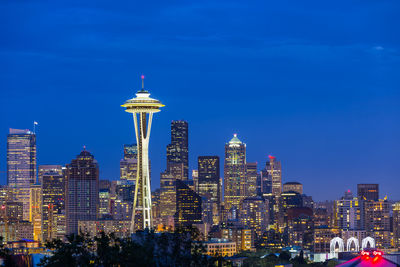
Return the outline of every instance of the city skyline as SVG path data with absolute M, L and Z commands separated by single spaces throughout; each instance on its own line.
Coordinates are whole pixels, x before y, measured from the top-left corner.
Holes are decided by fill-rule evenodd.
M 358 184 L 351 183 L 351 186 L 346 187 L 347 189 L 338 193 L 338 196 L 334 196 L 332 199 L 328 198 L 324 198 L 320 199 L 314 197 L 312 192 L 308 191 L 304 192 L 314 198 L 317 201 L 322 201 L 327 200 L 332 201 L 340 197 L 343 192 L 350 192 L 356 194 L 359 189 L 359 185 L 363 185 L 363 183 L 356 183 Z M 151 174 L 151 179 L 150 179 L 152 191 L 160 189 L 160 180 L 154 181 L 153 177 L 154 173 L 152 168 L 150 172 Z M 123 144 L 122 147 L 122 155 L 120 161 L 126 159 L 127 147 L 134 147 L 137 154 L 137 149 L 136 144 L 131 145 Z M 248 165 L 249 164 L 255 164 L 257 167 L 257 172 L 261 177 L 260 179 L 262 180 L 262 173 L 266 168 L 257 161 L 253 163 L 246 161 Z M 36 172 L 38 173 L 36 181 L 35 179 L 35 185 L 36 183 L 40 184 L 40 171 L 37 167 L 44 166 L 57 166 L 56 163 L 51 163 L 54 165 L 47 165 L 39 162 L 37 163 Z M 283 178 L 280 182 L 281 186 L 286 183 L 290 184 L 293 183 L 300 183 L 303 187 L 303 183 L 300 179 L 296 180 L 295 179 L 289 180 Z M 10 132 L 28 132 L 36 137 L 37 134 L 33 132 L 28 129 L 14 129 L 10 128 Z M 225 180 L 224 171 L 224 163 L 219 162 L 220 176 L 222 180 Z M 379 198 L 382 199 L 386 197 L 389 197 L 391 201 L 397 201 L 397 199 L 390 196 L 382 190 L 381 191 L 382 195 L 378 195 Z M 121 179 L 121 170 L 119 169 L 119 174 L 115 179 L 99 178 L 99 180 L 103 180 L 114 181 Z M 268 159 L 265 161 L 267 165 L 271 160 L 277 158 L 274 156 L 268 155 Z M 207 154 L 209 155 L 199 155 L 196 157 L 214 157 L 212 153 Z M 194 164 L 197 166 L 194 168 L 189 168 L 190 172 L 194 170 L 198 171 L 197 160 Z M 375 185 L 382 186 L 380 183 L 367 183 L 365 184 L 373 186 Z M 84 145 L 81 151 L 88 151 L 86 145 Z M 235 133 L 230 141 L 237 138 L 237 134 Z M 68 165 L 68 161 L 67 163 L 59 163 L 61 167 L 61 165 Z M 0 185 L 7 185 L 7 183 L 0 183 Z M 189 179 L 193 181 L 190 173 Z M 166 153 L 164 158 L 168 158 L 167 153 Z M 36 121 L 33 122 L 37 125 L 39 124 Z M 181 122 L 185 120 L 179 120 L 177 122 Z M 122 168 L 119 164 L 118 168 Z M 224 144 L 226 146 L 228 142 Z M 173 120 L 172 123 L 176 122 Z M 220 156 L 215 156 L 216 158 Z M 99 164 L 99 165 L 101 169 L 101 165 Z M 161 172 L 161 176 L 162 174 L 164 172 Z M 133 172 L 136 173 L 136 170 Z M 246 148 L 246 144 L 245 145 Z
M 356 4 L 337 0 L 334 8 L 328 3 L 313 1 L 306 3 L 271 3 L 211 2 L 191 3 L 127 4 L 123 7 L 94 1 L 81 8 L 73 4 L 2 1 L 2 30 L 8 38 L 0 44 L 1 73 L 0 80 L 0 184 L 6 184 L 6 136 L 9 128 L 25 129 L 32 128 L 33 121 L 37 121 L 37 163 L 66 165 L 79 153 L 84 145 L 99 161 L 101 179 L 119 179 L 119 163 L 123 156 L 123 145 L 133 143 L 133 125 L 126 125 L 126 118 L 118 106 L 140 88 L 139 75 L 147 75 L 146 84 L 155 98 L 162 99 L 168 108 L 160 114 L 152 130 L 151 155 L 153 188 L 159 187 L 159 174 L 165 169 L 165 146 L 170 143 L 169 129 L 172 120 L 186 120 L 189 124 L 189 171 L 196 168 L 197 156 L 216 155 L 223 159 L 224 145 L 235 132 L 247 146 L 248 162 L 258 162 L 259 167 L 264 166 L 268 155 L 275 155 L 282 163 L 282 183 L 296 181 L 304 184 L 304 193 L 313 196 L 315 200 L 338 199 L 347 188 L 355 192 L 357 183 L 379 183 L 381 192 L 392 200 L 400 199 L 398 172 L 400 143 L 399 106 L 399 36 L 392 33 L 392 25 L 399 24 L 396 1 Z M 30 10 L 29 16 L 22 10 Z

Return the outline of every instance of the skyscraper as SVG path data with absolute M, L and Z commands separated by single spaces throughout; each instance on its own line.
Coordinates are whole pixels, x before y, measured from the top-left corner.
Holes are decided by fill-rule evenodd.
M 393 239 L 395 247 L 400 247 L 400 202 L 397 202 L 392 205 L 393 215 Z
M 160 176 L 160 206 L 161 212 L 160 210 L 161 217 L 165 217 L 163 218 L 174 216 L 176 211 L 176 190 L 175 183 L 176 179 L 173 174 L 172 174 L 168 172 L 163 172 Z
M 272 181 L 271 182 L 272 188 L 272 195 L 274 196 L 278 196 L 281 194 L 282 190 L 282 186 L 281 167 L 281 162 L 277 161 L 275 157 L 270 155 L 268 160 L 270 161 L 266 162 L 266 169 L 268 176 L 268 180 Z
M 196 192 L 192 190 L 186 185 L 184 181 L 180 180 L 176 180 L 176 206 L 175 223 L 175 227 L 182 227 L 191 226 L 192 224 L 196 224 L 201 223 L 202 219 L 202 211 L 201 209 L 202 205 L 202 201 L 200 196 Z
M 66 221 L 65 198 L 65 180 L 63 167 L 59 165 L 41 165 L 39 168 L 42 190 L 42 239 L 43 241 L 55 239 L 62 239 L 66 233 Z
M 234 136 L 225 146 L 224 176 L 224 201 L 225 209 L 229 211 L 233 207 L 239 208 L 240 202 L 245 198 L 246 170 L 246 144 L 243 143 L 238 139 L 235 133 Z
M 217 224 L 219 223 L 220 204 L 221 200 L 220 175 L 220 162 L 218 156 L 198 156 L 198 194 L 202 197 L 206 198 L 210 205 L 206 205 L 211 209 L 209 212 L 212 216 L 211 220 L 206 223 Z
M 30 187 L 30 215 L 29 220 L 33 225 L 33 234 L 34 240 L 41 241 L 42 239 L 42 190 L 41 185 L 35 184 Z
M 84 149 L 77 157 L 78 158 L 72 160 L 71 163 L 66 165 L 66 206 L 67 228 L 67 234 L 78 234 L 78 221 L 94 220 L 97 218 L 99 202 L 99 192 L 98 188 L 99 184 L 99 169 L 98 164 L 93 155 Z
M 9 187 L 28 187 L 36 182 L 36 135 L 32 132 L 28 130 L 10 129 L 9 134 L 7 140 L 7 183 Z
M 366 232 L 371 236 L 375 237 L 376 247 L 379 248 L 388 248 L 390 245 L 390 203 L 386 200 L 363 200 L 363 219 Z
M 132 218 L 130 231 L 135 232 L 135 225 L 137 225 L 136 229 L 141 229 L 152 228 L 151 195 L 150 170 L 148 154 L 150 133 L 153 114 L 160 111 L 160 108 L 164 106 L 161 102 L 150 97 L 150 93 L 144 89 L 144 76 L 142 76 L 142 89 L 136 93 L 136 97 L 126 101 L 122 106 L 126 108 L 126 112 L 133 114 L 135 129 L 136 142 L 138 147 L 137 152 L 138 165 L 137 170 Z M 135 222 L 137 216 L 137 224 Z
M 170 170 L 172 168 L 176 168 L 182 165 L 182 176 L 183 174 L 182 180 L 188 180 L 188 124 L 186 121 L 179 120 L 171 122 L 171 143 L 167 147 L 167 170 Z
M 357 184 L 357 196 L 359 200 L 371 200 L 378 201 L 379 197 L 379 184 Z
M 255 162 L 253 163 L 247 163 L 246 166 L 246 180 L 245 191 L 245 195 L 249 197 L 256 196 L 257 194 L 257 163 Z
M 137 170 L 137 145 L 124 145 L 124 157 L 120 162 L 120 179 L 123 180 L 127 180 L 134 181 L 136 180 Z
M 188 123 L 185 121 L 171 121 L 171 143 L 167 145 L 166 151 L 167 157 L 167 168 L 160 176 L 160 200 L 161 216 L 165 224 L 172 222 L 176 212 L 176 186 L 175 181 L 178 180 L 188 181 Z M 171 225 L 167 226 L 171 228 Z
M 362 229 L 362 225 L 361 214 L 362 209 L 361 202 L 357 198 L 353 198 L 353 195 L 349 191 L 346 192 L 344 197 L 340 200 L 335 200 L 334 213 L 334 222 L 336 227 L 343 230 L 358 230 Z
M 242 225 L 251 229 L 259 238 L 267 229 L 269 219 L 268 208 L 268 200 L 267 200 L 260 196 L 256 196 L 254 197 L 249 197 L 244 199 L 241 204 L 241 208 L 240 221 Z

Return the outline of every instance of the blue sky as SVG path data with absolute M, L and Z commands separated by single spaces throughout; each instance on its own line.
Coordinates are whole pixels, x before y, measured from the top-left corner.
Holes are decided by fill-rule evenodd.
M 381 187 L 381 196 L 399 200 L 400 132 L 400 68 L 399 1 L 116 1 L 14 1 L 0 1 L 0 138 L 0 183 L 6 183 L 6 138 L 9 128 L 31 128 L 34 120 L 38 121 L 38 164 L 66 164 L 79 153 L 85 144 L 99 162 L 102 179 L 118 179 L 123 144 L 134 142 L 132 118 L 119 106 L 140 88 L 140 74 L 146 74 L 145 87 L 167 106 L 156 115 L 151 134 L 152 187 L 159 187 L 159 173 L 165 169 L 165 148 L 170 140 L 170 120 L 185 119 L 190 123 L 190 168 L 195 168 L 198 155 L 218 155 L 223 159 L 224 145 L 235 132 L 247 146 L 248 162 L 258 161 L 260 170 L 270 153 L 282 161 L 284 182 L 297 181 L 304 183 L 304 191 L 318 200 L 339 198 L 347 188 L 355 191 L 357 183 L 379 182 Z

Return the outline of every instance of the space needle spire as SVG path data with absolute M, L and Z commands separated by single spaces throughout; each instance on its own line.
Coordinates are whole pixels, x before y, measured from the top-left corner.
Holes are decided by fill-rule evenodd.
M 142 83 L 142 89 L 136 93 L 136 97 L 128 100 L 121 106 L 124 107 L 126 112 L 133 114 L 133 118 L 135 130 L 135 134 L 138 150 L 138 154 L 137 173 L 136 177 L 133 208 L 130 229 L 131 233 L 133 233 L 137 230 L 151 229 L 153 227 L 152 220 L 152 216 L 151 207 L 152 209 L 151 197 L 150 176 L 148 150 L 153 113 L 159 112 L 164 105 L 158 100 L 150 98 L 150 93 L 144 89 L 144 75 L 141 75 Z

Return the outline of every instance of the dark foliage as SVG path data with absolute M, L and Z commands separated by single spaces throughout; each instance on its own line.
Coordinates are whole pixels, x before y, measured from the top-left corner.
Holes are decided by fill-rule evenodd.
M 204 267 L 209 266 L 214 266 L 213 263 L 218 260 L 222 263 L 221 259 L 208 257 L 204 254 L 205 250 L 201 242 L 201 235 L 197 228 L 190 228 L 178 229 L 172 233 L 162 233 L 158 234 L 153 231 L 147 231 L 138 232 L 130 238 L 116 238 L 114 234 L 107 234 L 103 232 L 94 238 L 91 238 L 86 234 L 72 235 L 68 236 L 66 241 L 55 240 L 46 244 L 46 247 L 53 250 L 53 255 L 45 258 L 41 260 L 40 266 L 102 266 L 106 267 L 121 266 L 129 266 L 148 267 L 155 266 L 159 267 L 176 266 Z

